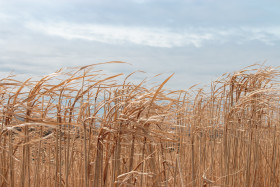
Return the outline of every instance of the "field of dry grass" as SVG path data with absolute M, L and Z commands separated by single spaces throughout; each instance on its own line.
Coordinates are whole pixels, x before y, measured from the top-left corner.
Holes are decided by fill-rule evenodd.
M 0 79 L 0 186 L 56 186 L 98 187 L 117 186 L 122 187 L 133 186 L 147 187 L 158 186 L 253 186 L 280 186 L 280 118 L 279 69 L 255 65 L 234 73 L 223 75 L 205 89 L 191 88 L 187 90 L 167 90 L 164 86 L 172 76 L 167 78 L 153 88 L 146 79 L 136 85 L 133 81 L 134 72 L 125 78 L 122 74 L 106 75 L 96 69 L 96 65 L 61 70 L 37 80 L 30 79 L 20 80 L 13 76 Z

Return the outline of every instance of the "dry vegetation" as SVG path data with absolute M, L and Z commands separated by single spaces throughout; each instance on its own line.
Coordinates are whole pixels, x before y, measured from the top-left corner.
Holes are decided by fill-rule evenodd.
M 151 87 L 149 82 L 144 81 L 139 84 L 135 84 L 130 81 L 135 74 L 132 73 L 121 81 L 119 75 L 107 76 L 96 70 L 96 65 L 62 70 L 37 80 L 19 80 L 15 77 L 10 76 L 0 80 L 0 112 L 1 116 L 0 133 L 0 186 L 56 186 L 93 186 L 97 187 L 118 186 L 225 186 L 280 186 L 280 180 L 280 124 L 279 69 L 269 67 L 253 66 L 248 70 L 244 70 L 231 74 L 225 74 L 212 84 L 206 91 L 195 87 L 185 91 L 175 91 L 165 90 L 164 86 L 171 76 L 155 87 Z

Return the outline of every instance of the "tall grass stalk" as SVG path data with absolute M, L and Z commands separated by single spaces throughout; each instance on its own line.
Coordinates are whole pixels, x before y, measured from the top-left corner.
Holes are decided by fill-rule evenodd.
M 173 75 L 155 86 L 145 79 L 140 83 L 133 82 L 133 75 L 142 72 L 134 72 L 125 77 L 121 74 L 107 75 L 97 69 L 100 64 L 64 69 L 36 80 L 32 79 L 20 80 L 12 76 L 0 79 L 0 186 L 92 186 L 101 187 L 110 186 L 114 187 L 139 186 L 280 186 L 280 180 L 280 149 L 279 139 L 280 111 L 279 78 L 280 72 L 278 68 L 255 65 L 236 72 L 222 75 L 207 88 L 203 89 L 196 85 L 186 90 L 169 90 L 164 87 Z M 108 62 L 108 64 L 123 62 Z

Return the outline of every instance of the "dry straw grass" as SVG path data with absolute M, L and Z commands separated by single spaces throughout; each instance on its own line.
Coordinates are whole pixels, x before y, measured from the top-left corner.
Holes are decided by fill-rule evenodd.
M 164 90 L 164 86 L 171 76 L 157 86 L 151 88 L 146 81 L 136 84 L 129 82 L 133 73 L 120 82 L 118 77 L 122 74 L 110 76 L 103 75 L 100 71 L 95 70 L 96 64 L 87 66 L 57 71 L 36 81 L 31 79 L 19 80 L 12 76 L 0 79 L 0 112 L 1 116 L 0 137 L 0 186 L 86 186 L 104 187 L 111 186 L 166 186 L 280 186 L 280 151 L 279 124 L 280 120 L 279 93 L 279 70 L 270 67 L 254 66 L 232 74 L 225 74 L 211 84 L 208 93 L 202 89 L 191 88 L 187 91 L 176 91 Z

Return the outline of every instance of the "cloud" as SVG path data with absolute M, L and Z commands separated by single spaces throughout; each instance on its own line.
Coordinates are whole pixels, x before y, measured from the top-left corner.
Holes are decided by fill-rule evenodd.
M 168 28 L 159 28 L 127 26 L 119 26 L 100 24 L 84 24 L 61 22 L 52 23 L 46 22 L 29 22 L 24 25 L 29 29 L 48 35 L 57 36 L 69 40 L 77 39 L 89 41 L 94 41 L 113 45 L 132 44 L 155 47 L 169 48 L 178 47 L 192 46 L 197 48 L 202 46 L 208 42 L 217 43 L 223 43 L 227 42 L 241 44 L 252 41 L 258 41 L 268 45 L 273 45 L 280 41 L 280 26 L 268 27 L 264 28 L 256 27 L 225 28 L 191 28 L 176 30 L 172 30 Z
M 241 29 L 248 33 L 248 40 L 253 40 L 260 41 L 268 45 L 274 45 L 275 43 L 280 41 L 280 26 L 276 26 L 272 27 L 264 27 L 266 28 L 258 27 L 244 27 Z
M 147 46 L 171 48 L 172 47 L 180 47 L 188 45 L 191 45 L 196 47 L 200 47 L 204 41 L 212 40 L 212 35 L 207 33 L 203 34 L 192 32 L 173 32 L 165 28 L 134 27 L 126 26 L 100 25 L 102 24 L 85 24 L 63 23 L 27 23 L 26 27 L 30 29 L 44 33 L 44 34 L 58 36 L 69 40 L 74 39 L 79 39 L 91 41 L 94 41 L 111 44 L 123 44 L 128 43 Z

